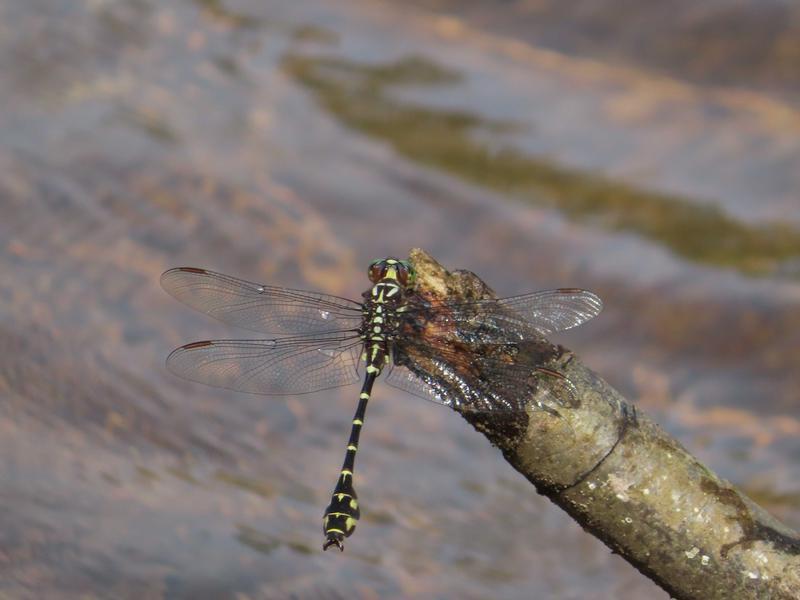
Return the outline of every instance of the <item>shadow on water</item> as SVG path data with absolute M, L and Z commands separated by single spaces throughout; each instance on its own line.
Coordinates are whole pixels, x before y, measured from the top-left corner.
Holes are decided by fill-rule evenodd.
M 556 209 L 571 219 L 613 230 L 635 233 L 665 246 L 683 258 L 702 264 L 733 268 L 746 275 L 798 277 L 800 250 L 800 231 L 788 225 L 777 223 L 754 225 L 735 219 L 716 207 L 700 204 L 688 198 L 646 190 L 590 172 L 567 168 L 545 158 L 528 155 L 507 142 L 500 145 L 485 141 L 486 135 L 499 136 L 520 127 L 511 122 L 488 119 L 472 112 L 431 108 L 396 99 L 391 92 L 397 86 L 429 86 L 457 84 L 461 79 L 460 74 L 423 57 L 411 56 L 383 64 L 368 64 L 344 59 L 288 54 L 283 61 L 284 70 L 314 94 L 320 104 L 347 126 L 390 143 L 397 152 L 416 162 L 442 170 L 468 181 L 540 206 Z

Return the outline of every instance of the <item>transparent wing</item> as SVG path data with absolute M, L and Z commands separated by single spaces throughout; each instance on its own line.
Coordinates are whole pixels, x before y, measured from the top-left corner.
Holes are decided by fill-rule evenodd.
M 497 411 L 524 411 L 531 407 L 531 398 L 541 398 L 534 401 L 532 408 L 546 410 L 548 406 L 574 407 L 576 400 L 576 388 L 562 373 L 538 365 L 478 354 L 470 354 L 465 362 L 466 353 L 440 347 L 433 349 L 420 343 L 406 341 L 399 343 L 395 353 L 395 363 L 386 375 L 386 382 L 392 386 L 428 400 L 442 404 L 460 411 L 492 412 Z
M 319 333 L 358 328 L 362 320 L 361 305 L 351 300 L 324 294 L 263 285 L 202 269 L 187 267 L 169 269 L 161 277 L 161 286 L 173 297 L 191 307 L 228 324 L 263 333 L 286 334 Z
M 407 322 L 413 323 L 412 329 L 435 328 L 438 332 L 469 343 L 500 344 L 531 339 L 574 327 L 596 316 L 602 309 L 602 302 L 598 296 L 589 291 L 572 288 L 560 288 L 495 300 L 484 300 L 456 303 L 444 302 L 437 304 L 413 304 L 404 314 Z
M 465 372 L 442 358 L 426 357 L 420 361 L 409 360 L 407 365 L 395 364 L 388 373 L 386 380 L 388 384 L 420 397 L 452 408 L 463 413 L 502 413 L 531 411 L 531 419 L 528 424 L 528 431 L 537 433 L 536 439 L 530 441 L 542 457 L 555 457 L 572 449 L 576 443 L 575 430 L 562 413 L 564 408 L 575 405 L 577 392 L 574 386 L 563 374 L 541 367 L 526 365 L 508 365 L 504 363 L 483 364 L 491 373 L 490 380 L 480 380 L 475 373 Z
M 500 299 L 497 304 L 505 308 L 510 309 L 521 316 L 542 334 L 546 335 L 575 327 L 591 319 L 600 313 L 603 307 L 602 300 L 595 294 L 589 291 L 575 288 L 559 288 Z
M 453 398 L 441 394 L 433 387 L 427 383 L 424 375 L 417 375 L 408 368 L 404 366 L 395 364 L 391 366 L 385 378 L 386 383 L 391 386 L 409 393 L 418 397 L 448 406 L 453 407 L 455 403 Z
M 359 381 L 358 363 L 361 340 L 357 338 L 331 335 L 327 337 L 315 337 L 301 336 L 272 340 L 219 340 L 195 342 L 176 349 L 167 357 L 166 366 L 170 372 L 188 380 L 238 391 L 269 395 L 302 394 L 348 385 Z

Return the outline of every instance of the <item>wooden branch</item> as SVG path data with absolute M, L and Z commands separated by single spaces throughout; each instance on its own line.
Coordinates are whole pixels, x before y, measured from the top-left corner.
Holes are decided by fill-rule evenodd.
M 521 383 L 519 393 L 528 395 L 528 415 L 461 414 L 501 450 L 507 461 L 547 497 L 573 517 L 583 527 L 677 599 L 800 599 L 800 536 L 776 520 L 728 482 L 718 477 L 586 366 L 573 353 L 544 339 L 519 346 L 518 362 L 533 362 L 565 374 L 577 389 L 576 401 L 569 406 L 556 405 L 536 387 Z M 496 297 L 477 276 L 467 271 L 448 272 L 424 251 L 415 248 L 409 257 L 417 272 L 417 293 L 429 300 L 461 300 Z M 489 366 L 479 376 L 493 385 Z M 537 400 L 548 410 L 535 409 Z

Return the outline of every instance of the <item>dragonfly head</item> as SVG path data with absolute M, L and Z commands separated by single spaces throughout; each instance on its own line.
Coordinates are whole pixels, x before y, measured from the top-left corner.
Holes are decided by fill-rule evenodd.
M 368 277 L 372 283 L 377 283 L 380 281 L 388 279 L 397 281 L 404 289 L 408 289 L 412 288 L 415 282 L 416 275 L 414 269 L 408 261 L 401 260 L 393 258 L 384 258 L 372 262 L 368 269 Z

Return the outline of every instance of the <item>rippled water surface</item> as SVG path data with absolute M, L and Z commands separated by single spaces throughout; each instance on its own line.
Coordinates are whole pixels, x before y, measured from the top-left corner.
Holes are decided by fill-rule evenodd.
M 0 596 L 24 598 L 417 597 L 499 598 L 663 598 L 667 596 L 541 497 L 458 415 L 378 383 L 362 439 L 358 468 L 363 519 L 343 554 L 321 553 L 321 516 L 342 458 L 357 388 L 280 399 L 239 394 L 178 381 L 162 368 L 167 351 L 190 340 L 239 335 L 177 303 L 158 288 L 159 273 L 175 265 L 201 266 L 259 281 L 356 297 L 366 288 L 368 261 L 422 246 L 449 267 L 474 270 L 502 295 L 555 286 L 579 286 L 597 291 L 607 303 L 602 316 L 559 339 L 712 467 L 794 528 L 800 527 L 800 114 L 789 84 L 771 74 L 769 91 L 675 75 L 681 70 L 616 60 L 614 53 L 562 54 L 496 22 L 484 29 L 481 20 L 383 1 L 179 0 L 13 0 L 0 5 L 0 451 Z

